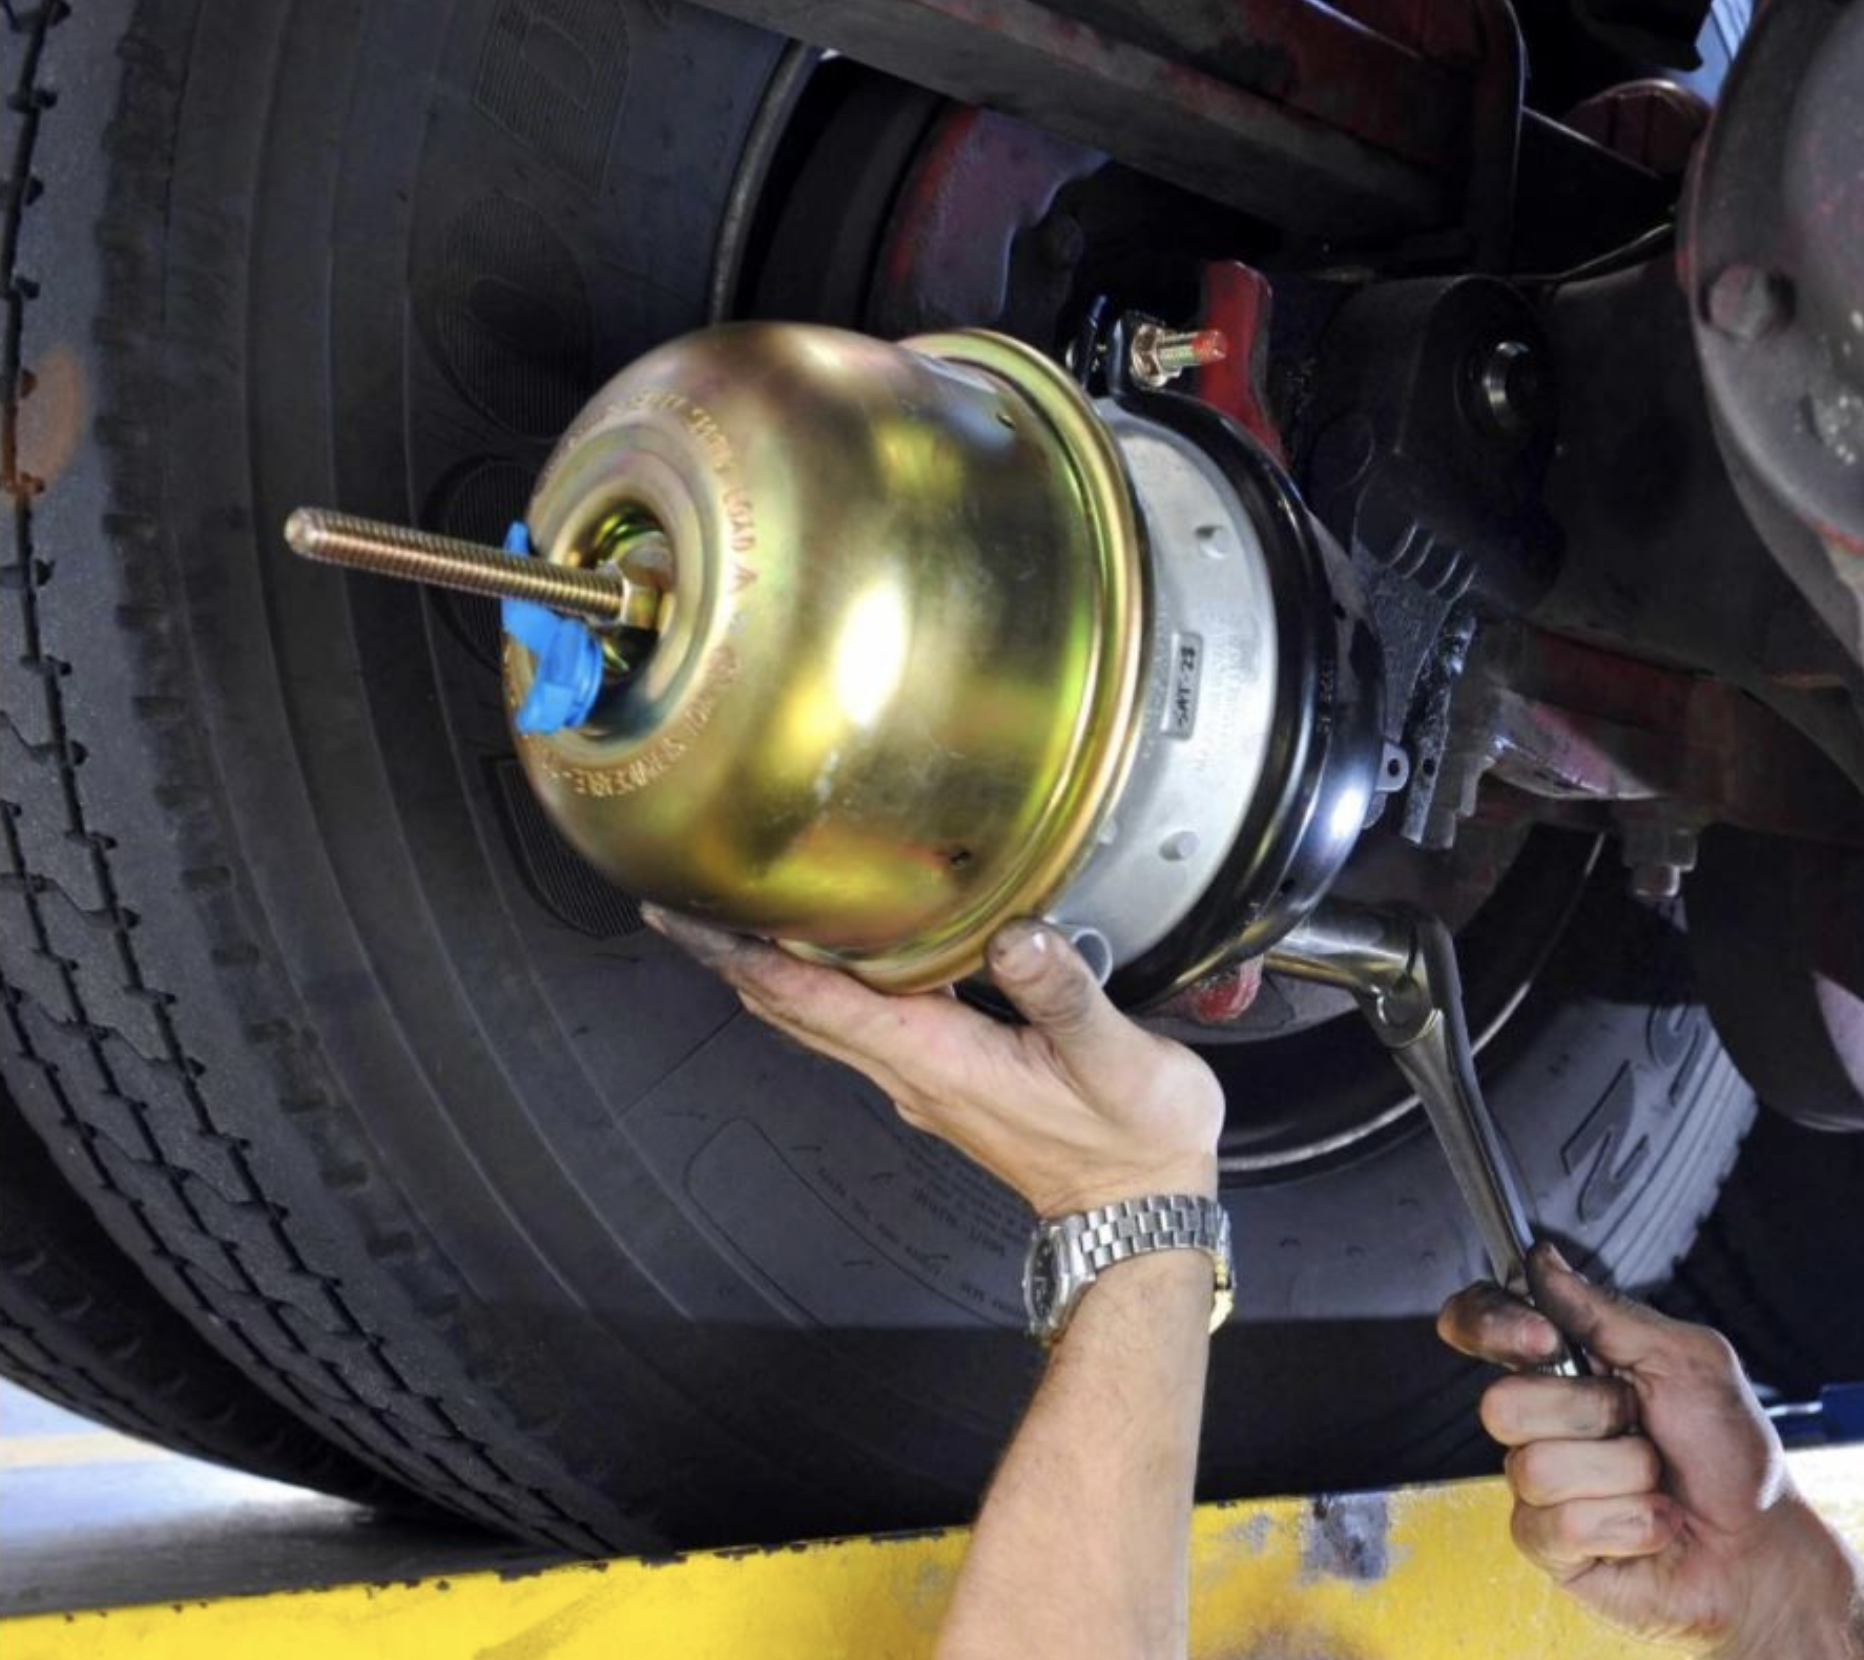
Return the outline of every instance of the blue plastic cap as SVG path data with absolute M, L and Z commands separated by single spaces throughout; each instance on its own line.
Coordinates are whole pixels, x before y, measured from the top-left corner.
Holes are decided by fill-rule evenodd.
M 517 730 L 526 734 L 548 734 L 585 723 L 602 688 L 604 663 L 601 645 L 587 625 L 532 602 L 507 599 L 501 605 L 503 630 L 533 653 L 533 683 L 515 717 Z M 520 520 L 509 527 L 504 544 L 506 551 L 530 556 L 533 552 L 527 526 Z

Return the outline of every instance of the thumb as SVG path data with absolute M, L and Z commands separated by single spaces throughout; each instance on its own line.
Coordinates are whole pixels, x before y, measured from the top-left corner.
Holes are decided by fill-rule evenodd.
M 1030 920 L 1018 920 L 1000 929 L 991 941 L 986 955 L 993 981 L 1033 1029 L 1048 1038 L 1066 1065 L 1077 1074 L 1097 1069 L 1114 1059 L 1134 1030 L 1107 997 L 1089 967 L 1072 945 L 1053 926 Z
M 1612 1368 L 1633 1369 L 1647 1365 L 1670 1347 L 1680 1326 L 1676 1321 L 1609 1288 L 1597 1286 L 1573 1269 L 1556 1247 L 1543 1241 L 1528 1256 L 1528 1277 L 1535 1305 L 1569 1338 Z

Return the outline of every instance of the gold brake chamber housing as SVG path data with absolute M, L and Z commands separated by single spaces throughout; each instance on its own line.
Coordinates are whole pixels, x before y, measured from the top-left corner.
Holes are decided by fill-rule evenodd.
M 1262 950 L 1316 903 L 1374 810 L 1379 755 L 1373 650 L 1346 564 L 1265 455 L 1235 426 L 1194 399 L 1130 389 L 1093 401 L 1059 364 L 1019 341 L 976 331 L 892 343 L 817 326 L 748 324 L 711 329 L 658 347 L 607 383 L 564 434 L 539 481 L 512 557 L 463 548 L 440 580 L 542 600 L 506 608 L 505 687 L 528 780 L 560 831 L 595 867 L 636 897 L 781 943 L 889 990 L 927 989 L 975 974 L 994 930 L 1019 915 L 1053 918 L 1128 1005 L 1153 1002 L 1233 957 Z M 335 550 L 341 534 L 298 517 L 288 532 L 301 552 L 393 569 L 383 540 L 367 560 Z
M 995 928 L 1017 915 L 1053 918 L 1131 1001 L 1151 1001 L 1290 926 L 1330 881 L 1374 805 L 1378 749 L 1366 651 L 1344 564 L 1250 441 L 1203 406 L 1167 394 L 1092 401 L 1060 366 L 1019 341 L 971 331 L 890 343 L 822 327 L 755 324 L 720 327 L 661 346 L 608 383 L 565 434 L 538 483 L 527 518 L 534 553 L 554 565 L 617 570 L 630 599 L 604 646 L 604 680 L 583 720 L 518 738 L 527 778 L 559 828 L 590 862 L 633 894 L 841 965 L 884 989 L 920 990 L 972 975 Z M 505 683 L 514 712 L 531 696 L 536 657 L 508 638 Z

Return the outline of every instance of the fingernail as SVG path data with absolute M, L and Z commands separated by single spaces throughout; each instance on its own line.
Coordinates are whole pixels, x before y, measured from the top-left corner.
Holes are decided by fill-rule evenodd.
M 1533 1315 L 1524 1324 L 1524 1336 L 1531 1351 L 1535 1353 L 1550 1356 L 1557 1354 L 1563 1348 L 1563 1340 L 1552 1324 L 1543 1317 Z
M 1042 924 L 1031 920 L 1018 920 L 1005 925 L 993 938 L 989 948 L 990 965 L 997 975 L 1015 980 L 1028 980 L 1046 965 L 1052 950 L 1050 930 Z
M 1557 1245 L 1549 1241 L 1542 1241 L 1538 1248 L 1541 1252 L 1546 1263 L 1561 1272 L 1573 1278 L 1584 1280 L 1585 1276 L 1573 1267 L 1560 1250 Z
M 667 934 L 666 913 L 653 903 L 643 903 L 639 909 L 644 924 L 650 929 L 663 936 Z
M 672 912 L 658 911 L 658 931 L 690 954 L 703 965 L 713 967 L 730 957 L 742 945 L 742 936 Z

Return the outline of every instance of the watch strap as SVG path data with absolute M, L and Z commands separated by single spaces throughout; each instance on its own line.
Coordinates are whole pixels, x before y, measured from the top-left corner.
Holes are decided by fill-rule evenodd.
M 1195 1248 L 1209 1256 L 1213 1269 L 1213 1306 L 1210 1330 L 1214 1332 L 1227 1318 L 1233 1305 L 1233 1281 L 1229 1214 L 1218 1200 L 1200 1195 L 1166 1194 L 1128 1199 L 1038 1224 L 1038 1235 L 1047 1234 L 1057 1246 L 1054 1255 L 1060 1281 L 1050 1319 L 1034 1324 L 1033 1333 L 1045 1343 L 1053 1343 L 1065 1329 L 1079 1299 L 1107 1268 L 1128 1260 L 1166 1250 Z
M 1230 1218 L 1222 1204 L 1201 1196 L 1173 1194 L 1123 1200 L 1063 1219 L 1061 1225 L 1077 1244 L 1084 1262 L 1097 1274 L 1121 1260 L 1166 1249 L 1201 1249 L 1228 1262 Z

